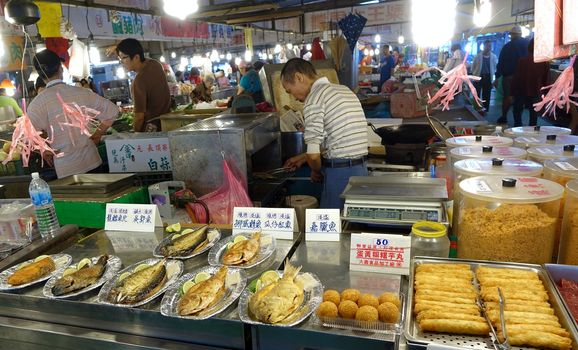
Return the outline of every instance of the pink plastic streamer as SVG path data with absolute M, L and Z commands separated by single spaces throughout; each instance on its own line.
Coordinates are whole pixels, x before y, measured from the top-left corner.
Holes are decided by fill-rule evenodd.
M 25 114 L 18 118 L 16 122 L 12 138 L 12 143 L 7 157 L 3 162 L 4 165 L 11 161 L 14 153 L 16 150 L 21 149 L 21 158 L 24 167 L 28 167 L 30 155 L 34 151 L 38 151 L 43 156 L 47 153 L 55 154 L 54 150 L 49 145 L 54 141 L 51 139 L 46 139 L 41 136 L 41 132 L 36 130 L 28 116 Z
M 100 112 L 96 110 L 79 105 L 75 103 L 68 103 L 64 102 L 59 93 L 57 96 L 62 106 L 63 113 L 58 115 L 56 118 L 61 129 L 64 130 L 64 126 L 69 126 L 68 133 L 73 146 L 75 144 L 72 132 L 73 128 L 79 128 L 80 133 L 90 137 L 91 133 L 90 128 L 97 126 L 98 122 L 96 118 Z
M 462 92 L 463 84 L 467 84 L 475 101 L 481 106 L 483 102 L 479 97 L 476 90 L 471 81 L 478 81 L 482 78 L 476 76 L 468 75 L 466 64 L 467 55 L 466 54 L 462 62 L 448 72 L 446 72 L 436 67 L 432 68 L 441 72 L 442 76 L 438 82 L 442 84 L 442 86 L 434 95 L 429 98 L 428 103 L 431 104 L 439 99 L 439 105 L 441 105 L 443 110 L 450 110 L 449 105 L 457 94 Z M 420 71 L 416 75 L 423 73 L 425 71 Z
M 574 71 L 573 66 L 577 56 L 575 54 L 570 61 L 569 66 L 564 70 L 553 84 L 545 87 L 542 87 L 541 90 L 549 90 L 546 95 L 542 95 L 542 99 L 540 102 L 533 104 L 535 112 L 544 109 L 543 116 L 552 115 L 556 120 L 556 115 L 555 113 L 557 108 L 561 109 L 565 108 L 567 113 L 570 111 L 570 104 L 578 105 L 578 103 L 572 100 L 571 98 L 578 98 L 578 93 L 574 94 Z

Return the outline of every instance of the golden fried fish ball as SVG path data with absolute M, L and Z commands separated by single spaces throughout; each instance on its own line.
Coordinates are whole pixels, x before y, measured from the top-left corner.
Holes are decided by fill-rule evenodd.
M 341 317 L 347 319 L 354 319 L 358 310 L 358 307 L 356 303 L 350 300 L 344 300 L 339 304 L 338 308 L 338 312 Z
M 395 323 L 398 321 L 399 317 L 399 310 L 396 305 L 390 302 L 384 302 L 379 305 L 377 309 L 379 317 L 379 320 L 386 323 Z
M 363 321 L 377 321 L 378 319 L 378 313 L 377 309 L 372 306 L 367 305 L 360 307 L 357 311 L 355 317 L 356 320 Z
M 338 291 L 334 290 L 326 290 L 323 295 L 323 301 L 328 301 L 334 303 L 337 307 L 340 303 L 341 299 L 341 297 Z
M 349 300 L 355 302 L 357 302 L 361 294 L 359 290 L 355 289 L 346 289 L 342 291 L 341 296 L 341 300 Z
M 383 304 L 385 302 L 389 302 L 393 304 L 399 309 L 401 308 L 401 302 L 398 295 L 394 293 L 390 293 L 386 292 L 382 294 L 378 297 L 379 304 Z
M 319 306 L 316 312 L 319 317 L 329 317 L 334 318 L 338 316 L 338 309 L 336 305 L 333 302 L 329 301 L 323 301 Z
M 359 298 L 357 302 L 358 306 L 360 307 L 368 305 L 373 307 L 376 308 L 379 306 L 379 302 L 377 297 L 371 294 L 362 294 Z

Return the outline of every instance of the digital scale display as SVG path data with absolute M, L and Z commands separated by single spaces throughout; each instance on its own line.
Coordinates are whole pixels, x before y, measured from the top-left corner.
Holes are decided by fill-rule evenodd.
M 439 214 L 438 210 L 432 209 L 413 209 L 391 208 L 379 208 L 363 207 L 347 206 L 347 215 L 348 219 L 352 219 L 356 218 L 361 219 L 365 219 L 389 221 L 399 221 L 403 222 L 412 221 L 412 222 L 425 220 L 430 221 L 439 222 Z

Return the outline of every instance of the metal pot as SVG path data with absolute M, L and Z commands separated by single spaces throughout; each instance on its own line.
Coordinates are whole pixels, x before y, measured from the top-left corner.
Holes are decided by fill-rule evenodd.
M 306 146 L 304 140 L 304 132 L 281 132 L 281 146 L 282 160 L 283 162 L 289 158 L 306 152 Z

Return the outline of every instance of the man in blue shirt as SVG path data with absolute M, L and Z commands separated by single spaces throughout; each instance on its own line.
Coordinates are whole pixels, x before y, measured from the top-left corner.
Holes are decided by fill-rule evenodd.
M 237 95 L 246 94 L 250 95 L 253 99 L 256 104 L 260 103 L 264 101 L 264 95 L 258 71 L 264 65 L 259 61 L 252 65 L 249 63 L 242 62 L 239 68 L 240 72 L 242 75 L 238 88 Z
M 380 63 L 380 90 L 384 83 L 391 78 L 392 73 L 395 66 L 395 61 L 393 57 L 390 53 L 389 45 L 383 45 L 383 56 Z
M 511 89 L 512 78 L 515 72 L 519 58 L 523 57 L 528 55 L 528 41 L 521 37 L 522 31 L 520 26 L 514 26 L 510 32 L 511 41 L 504 45 L 500 53 L 496 71 L 496 80 L 494 81 L 494 85 L 497 89 L 497 82 L 500 77 L 502 77 L 502 87 L 504 99 L 502 105 L 502 115 L 496 123 L 507 124 L 507 115 L 513 100 Z

